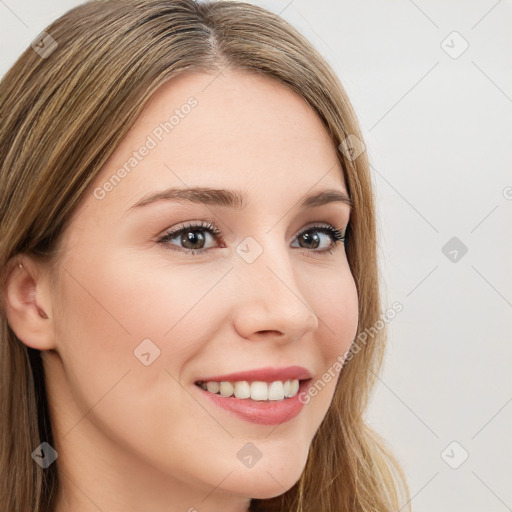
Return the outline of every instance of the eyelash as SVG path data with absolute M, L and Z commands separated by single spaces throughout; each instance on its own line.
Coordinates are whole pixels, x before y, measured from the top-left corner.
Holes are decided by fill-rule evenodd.
M 200 221 L 200 222 L 186 224 L 176 229 L 171 230 L 166 233 L 156 241 L 160 244 L 167 245 L 172 249 L 185 254 L 195 255 L 204 253 L 211 249 L 189 249 L 181 247 L 177 249 L 177 246 L 167 243 L 181 233 L 189 231 L 208 231 L 217 239 L 222 235 L 221 231 L 213 224 L 209 222 Z M 314 252 L 323 255 L 332 254 L 339 249 L 339 242 L 346 246 L 346 233 L 341 230 L 337 229 L 331 225 L 312 225 L 297 235 L 300 236 L 311 231 L 319 231 L 329 235 L 334 243 L 331 246 L 322 250 L 313 250 L 303 249 L 307 252 Z

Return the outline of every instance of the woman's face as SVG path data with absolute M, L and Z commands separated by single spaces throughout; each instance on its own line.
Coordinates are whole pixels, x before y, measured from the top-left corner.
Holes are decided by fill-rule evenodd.
M 170 498 L 177 510 L 218 510 L 234 500 L 246 505 L 248 497 L 265 498 L 282 494 L 298 480 L 307 460 L 309 446 L 330 405 L 339 373 L 332 371 L 357 334 L 358 297 L 343 245 L 331 230 L 346 230 L 351 208 L 331 194 L 328 202 L 304 200 L 328 189 L 348 196 L 336 150 L 319 118 L 300 97 L 281 84 L 259 76 L 233 71 L 217 76 L 199 73 L 185 74 L 167 83 L 157 92 L 95 180 L 65 232 L 50 322 L 54 320 L 55 350 L 44 353 L 60 470 L 81 488 L 80 492 L 68 482 L 68 496 L 84 496 L 106 511 L 124 495 L 130 504 L 149 511 Z M 296 391 L 295 378 L 301 387 L 295 398 L 281 398 Z M 200 187 L 227 192 L 193 192 Z M 319 380 L 330 368 L 335 378 Z M 307 392 L 316 383 L 321 392 Z M 262 400 L 269 389 L 272 400 Z M 240 398 L 224 396 L 234 391 Z

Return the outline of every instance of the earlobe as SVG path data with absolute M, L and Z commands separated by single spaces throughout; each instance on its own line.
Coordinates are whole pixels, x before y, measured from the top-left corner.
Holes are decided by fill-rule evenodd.
M 3 294 L 3 301 L 5 312 L 9 325 L 19 340 L 29 347 L 40 350 L 49 350 L 54 348 L 53 325 L 49 315 L 50 301 L 49 289 L 43 275 L 38 272 L 35 264 L 26 260 L 22 263 L 11 264 L 11 269 L 8 274 Z

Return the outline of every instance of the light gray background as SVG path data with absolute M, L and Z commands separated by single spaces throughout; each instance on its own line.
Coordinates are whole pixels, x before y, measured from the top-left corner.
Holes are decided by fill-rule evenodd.
M 384 310 L 397 300 L 404 308 L 389 324 L 389 346 L 386 361 L 368 415 L 368 421 L 387 438 L 407 473 L 415 512 L 512 512 L 512 313 L 512 176 L 511 169 L 512 117 L 512 2 L 504 0 L 442 1 L 383 0 L 253 1 L 276 12 L 300 29 L 320 50 L 337 72 L 359 116 L 371 162 L 378 201 L 380 252 L 384 281 Z M 4 74 L 22 50 L 54 19 L 81 1 L 0 0 L 0 75 Z M 454 236 L 469 249 L 465 255 L 446 257 L 441 248 Z M 470 46 L 459 56 L 465 40 Z

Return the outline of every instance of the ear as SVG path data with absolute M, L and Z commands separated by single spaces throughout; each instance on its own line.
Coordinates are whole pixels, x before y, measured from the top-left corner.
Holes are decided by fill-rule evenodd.
M 48 276 L 41 263 L 28 256 L 18 257 L 12 259 L 7 266 L 8 270 L 5 287 L 2 291 L 4 308 L 9 325 L 19 340 L 29 347 L 40 350 L 49 350 L 54 348 L 53 314 L 51 310 L 50 291 Z

